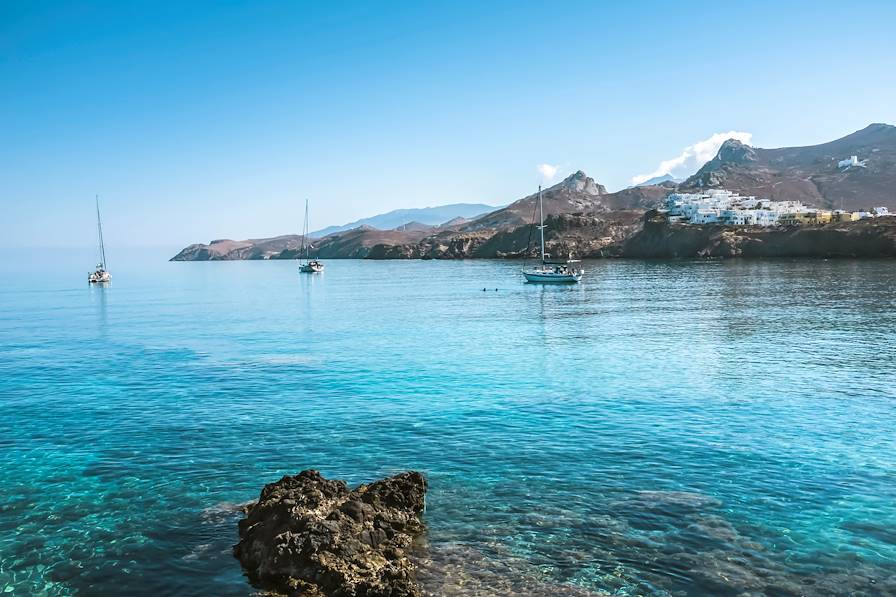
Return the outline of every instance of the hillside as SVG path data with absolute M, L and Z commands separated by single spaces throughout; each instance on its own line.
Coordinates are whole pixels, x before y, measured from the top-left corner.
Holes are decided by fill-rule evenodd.
M 482 257 L 522 254 L 537 204 L 537 193 L 533 193 L 506 206 L 471 219 L 456 217 L 436 227 L 419 221 L 404 220 L 388 231 L 365 225 L 331 234 L 313 241 L 313 255 L 320 258 L 389 258 L 412 257 L 443 258 Z M 563 225 L 573 238 L 562 241 L 578 250 L 596 251 L 602 246 L 637 224 L 644 210 L 653 207 L 670 190 L 663 186 L 642 186 L 611 193 L 580 170 L 543 191 L 545 213 L 548 225 Z M 289 235 L 274 238 L 238 241 L 223 240 L 191 245 L 176 255 L 172 260 L 181 261 L 253 259 L 292 259 L 297 256 L 301 240 L 298 236 Z
M 427 231 L 417 226 L 407 230 L 380 231 L 366 228 L 331 235 L 318 241 L 316 254 L 322 257 L 359 257 L 383 259 L 398 258 L 450 258 L 523 256 L 532 227 L 538 195 L 533 193 L 504 207 L 468 221 L 453 221 Z M 670 191 L 667 187 L 649 186 L 626 189 L 616 193 L 607 193 L 606 188 L 582 172 L 578 171 L 543 191 L 548 245 L 556 247 L 560 254 L 592 254 L 634 232 L 645 210 L 653 207 Z M 296 253 L 288 251 L 274 258 L 292 258 Z
M 601 198 L 607 194 L 606 188 L 579 170 L 562 181 L 548 188 L 543 190 L 545 216 L 565 213 L 605 211 Z M 473 231 L 487 229 L 497 230 L 515 227 L 527 223 L 531 223 L 537 203 L 538 194 L 537 192 L 520 199 L 503 208 L 491 212 L 473 220 L 461 228 L 462 231 Z
M 876 206 L 885 206 L 896 210 L 896 127 L 885 124 L 873 124 L 861 130 L 831 142 L 812 146 L 771 149 L 753 148 L 735 140 L 726 141 L 712 160 L 708 162 L 695 174 L 679 186 L 680 190 L 695 190 L 709 187 L 724 188 L 746 194 L 772 198 L 778 200 L 795 199 L 814 206 L 852 210 L 865 209 Z M 838 163 L 855 155 L 864 166 L 839 167 Z
M 315 257 L 324 259 L 331 258 L 365 258 L 374 246 L 381 245 L 395 245 L 418 241 L 432 233 L 432 228 L 419 229 L 411 228 L 404 230 L 380 230 L 367 226 L 363 226 L 348 231 L 330 235 L 321 239 L 314 240 L 312 253 Z M 296 259 L 299 255 L 298 249 L 288 249 L 270 257 L 278 259 Z
M 795 199 L 812 206 L 856 210 L 885 205 L 896 212 L 896 126 L 874 124 L 840 139 L 814 146 L 767 149 L 750 147 L 735 140 L 726 140 L 713 159 L 680 185 L 664 179 L 657 185 L 644 185 L 611 192 L 580 170 L 543 191 L 549 249 L 559 255 L 571 252 L 579 256 L 656 254 L 667 256 L 678 254 L 676 242 L 725 245 L 735 237 L 746 254 L 761 254 L 765 245 L 771 254 L 805 254 L 793 247 L 813 247 L 822 252 L 826 242 L 839 242 L 832 254 L 864 254 L 855 243 L 868 242 L 871 254 L 886 254 L 886 241 L 880 246 L 870 239 L 877 234 L 889 238 L 891 231 L 887 222 L 876 225 L 861 223 L 826 228 L 824 232 L 771 230 L 722 233 L 697 227 L 662 230 L 676 239 L 664 249 L 654 247 L 659 229 L 644 225 L 640 217 L 672 190 L 691 191 L 713 187 L 780 200 Z M 389 230 L 365 224 L 327 235 L 314 241 L 313 255 L 323 258 L 449 258 L 522 256 L 536 215 L 537 192 L 475 217 L 423 210 L 401 210 L 377 217 L 391 217 Z M 301 241 L 297 235 L 241 241 L 223 240 L 189 246 L 172 259 L 191 260 L 294 258 Z M 857 164 L 840 164 L 855 155 Z M 432 217 L 420 218 L 421 211 Z
M 297 235 L 285 235 L 266 239 L 250 239 L 239 241 L 227 239 L 214 240 L 207 244 L 192 244 L 182 250 L 170 260 L 173 261 L 201 261 L 266 259 L 283 251 L 298 248 L 301 243 L 301 237 Z

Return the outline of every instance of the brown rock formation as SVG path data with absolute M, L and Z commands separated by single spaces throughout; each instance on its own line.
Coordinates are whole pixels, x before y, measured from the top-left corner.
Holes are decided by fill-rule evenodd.
M 420 517 L 423 510 L 427 482 L 421 473 L 407 472 L 351 490 L 343 481 L 324 479 L 318 471 L 306 470 L 294 476 L 287 476 L 264 487 L 257 502 L 246 508 L 247 517 L 239 522 L 239 543 L 234 546 L 234 556 L 239 560 L 254 585 L 290 595 L 348 597 L 415 597 L 421 593 L 414 579 L 414 567 L 406 554 L 415 537 L 425 529 Z

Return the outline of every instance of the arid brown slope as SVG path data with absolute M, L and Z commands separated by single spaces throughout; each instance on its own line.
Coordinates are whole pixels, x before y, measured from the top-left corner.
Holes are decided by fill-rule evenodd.
M 896 127 L 885 124 L 873 124 L 861 130 L 834 141 L 814 146 L 767 149 L 749 147 L 736 140 L 726 141 L 714 158 L 680 186 L 681 190 L 696 190 L 702 188 L 724 188 L 746 194 L 781 200 L 800 200 L 810 205 L 821 207 L 854 210 L 883 206 L 896 210 Z M 854 155 L 866 162 L 864 167 L 840 168 L 837 163 Z
M 376 259 L 446 259 L 521 256 L 525 251 L 527 240 L 532 231 L 533 218 L 537 216 L 537 193 L 516 201 L 505 207 L 470 221 L 450 223 L 429 230 L 413 229 L 414 234 L 398 234 L 405 231 L 380 231 L 373 229 L 359 229 L 326 237 L 318 241 L 317 252 L 321 257 L 360 257 Z M 645 209 L 653 208 L 670 189 L 660 186 L 647 186 L 628 189 L 615 193 L 607 193 L 605 188 L 580 170 L 543 192 L 548 245 L 558 256 L 572 253 L 578 256 L 602 254 L 605 248 L 620 240 L 621 235 L 632 233 Z M 291 258 L 295 253 L 285 252 L 277 258 Z
M 252 239 L 237 241 L 226 239 L 215 240 L 208 244 L 196 244 L 190 245 L 182 250 L 170 260 L 174 261 L 199 261 L 266 259 L 283 251 L 297 249 L 301 242 L 301 237 L 297 235 L 285 235 L 266 239 Z

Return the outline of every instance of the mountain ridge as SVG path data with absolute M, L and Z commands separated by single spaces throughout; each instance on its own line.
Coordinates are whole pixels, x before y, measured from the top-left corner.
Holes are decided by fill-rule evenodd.
M 475 203 L 456 203 L 437 206 L 418 208 L 402 208 L 360 219 L 343 225 L 331 226 L 308 233 L 311 238 L 320 238 L 328 235 L 353 229 L 363 225 L 368 225 L 381 230 L 389 230 L 411 222 L 417 222 L 425 225 L 436 226 L 460 217 L 470 219 L 499 208 L 497 206 Z

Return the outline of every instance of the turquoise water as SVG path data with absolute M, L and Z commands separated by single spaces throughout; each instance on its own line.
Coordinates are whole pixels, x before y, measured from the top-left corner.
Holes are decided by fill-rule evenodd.
M 667 595 L 896 593 L 896 261 L 645 262 L 587 262 L 588 278 L 575 288 L 522 285 L 517 264 L 506 262 L 391 262 L 329 261 L 324 275 L 300 277 L 291 262 L 167 263 L 167 253 L 111 253 L 112 287 L 87 288 L 91 254 L 6 256 L 0 310 L 0 591 L 20 595 L 249 595 L 251 591 L 229 549 L 235 541 L 235 505 L 252 500 L 265 482 L 311 467 L 354 484 L 405 469 L 423 470 L 432 482 L 426 514 L 430 534 L 421 576 L 430 594 L 572 594 Z

